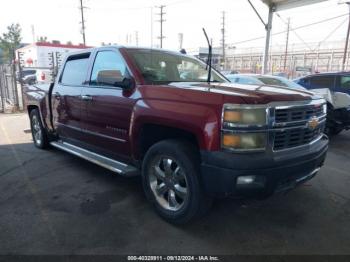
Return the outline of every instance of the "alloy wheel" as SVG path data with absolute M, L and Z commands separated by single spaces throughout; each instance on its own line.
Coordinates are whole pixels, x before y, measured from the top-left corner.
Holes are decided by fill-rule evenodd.
M 180 210 L 184 205 L 188 199 L 188 188 L 187 184 L 186 175 L 180 165 L 173 159 L 169 157 L 165 156 L 160 156 L 155 159 L 153 166 L 151 164 L 151 169 L 149 173 L 149 179 L 150 187 L 154 195 L 156 200 L 160 206 L 167 210 L 176 211 Z

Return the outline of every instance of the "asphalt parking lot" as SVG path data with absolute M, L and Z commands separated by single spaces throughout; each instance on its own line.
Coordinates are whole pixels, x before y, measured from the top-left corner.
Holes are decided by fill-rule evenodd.
M 22 131 L 29 127 L 28 118 L 23 114 L 15 115 L 0 115 L 0 254 L 203 254 L 350 254 L 350 131 L 342 133 L 331 141 L 328 157 L 325 165 L 317 177 L 295 190 L 284 195 L 278 195 L 262 201 L 248 201 L 227 199 L 216 201 L 212 210 L 205 218 L 193 224 L 177 227 L 166 223 L 156 215 L 146 201 L 138 178 L 129 179 L 120 177 L 100 167 L 63 152 L 53 149 L 43 151 L 35 148 L 32 143 L 31 135 Z

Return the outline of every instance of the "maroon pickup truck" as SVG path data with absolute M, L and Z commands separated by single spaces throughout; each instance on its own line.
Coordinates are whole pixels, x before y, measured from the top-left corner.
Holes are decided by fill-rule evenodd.
M 146 196 L 160 216 L 173 223 L 184 223 L 203 214 L 210 207 L 213 197 L 233 196 L 238 197 L 265 197 L 273 193 L 288 190 L 313 177 L 324 163 L 328 146 L 328 139 L 323 133 L 326 115 L 326 101 L 308 92 L 275 86 L 259 85 L 241 85 L 229 83 L 225 77 L 213 69 L 207 81 L 208 69 L 205 63 L 193 57 L 175 52 L 145 48 L 104 47 L 68 54 L 54 84 L 29 86 L 26 92 L 26 104 L 30 119 L 34 143 L 38 148 L 55 147 L 76 155 L 125 176 L 141 175 Z

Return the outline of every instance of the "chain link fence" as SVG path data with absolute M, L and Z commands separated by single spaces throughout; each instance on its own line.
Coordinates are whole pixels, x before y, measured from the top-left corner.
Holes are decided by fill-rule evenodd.
M 15 74 L 16 68 L 12 65 L 4 64 L 0 66 L 0 112 L 5 113 L 14 112 L 19 110 L 23 110 L 22 93 L 21 85 L 16 81 L 16 72 Z

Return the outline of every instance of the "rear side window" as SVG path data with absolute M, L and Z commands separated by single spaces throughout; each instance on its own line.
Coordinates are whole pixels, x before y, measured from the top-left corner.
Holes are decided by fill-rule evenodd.
M 311 88 L 314 89 L 326 88 L 333 89 L 334 87 L 335 77 L 333 76 L 316 76 L 311 78 Z
M 343 89 L 350 90 L 350 76 L 342 76 L 340 81 L 340 85 L 341 89 Z
M 77 56 L 69 57 L 64 67 L 64 70 L 61 77 L 60 83 L 66 85 L 82 85 L 85 81 L 88 68 L 89 55 L 81 55 Z

